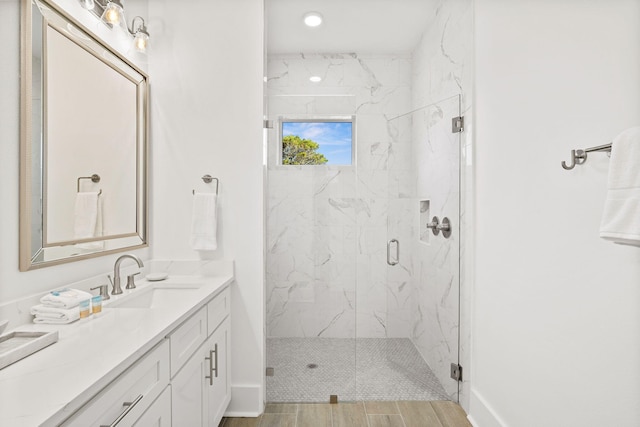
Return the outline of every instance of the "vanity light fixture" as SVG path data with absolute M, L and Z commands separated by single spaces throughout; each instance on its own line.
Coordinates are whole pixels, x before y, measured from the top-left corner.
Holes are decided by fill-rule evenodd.
M 145 53 L 148 44 L 149 36 L 145 22 L 143 18 L 139 16 L 133 18 L 131 25 L 130 32 L 134 37 L 134 46 L 136 50 L 140 52 Z M 135 25 L 137 19 L 142 22 L 139 22 L 137 28 Z
M 101 18 L 103 21 L 114 26 L 118 26 L 122 22 L 124 21 L 124 11 L 123 6 L 120 0 L 108 0 L 105 8 Z
M 320 76 L 312 76 L 308 79 L 312 82 L 314 83 L 318 83 L 323 80 L 322 79 Z
M 146 24 L 143 18 L 139 16 L 134 17 L 129 28 L 126 25 L 126 19 L 124 13 L 124 7 L 121 0 L 79 0 L 82 6 L 93 14 L 110 27 L 120 27 L 133 37 L 133 46 L 137 52 L 145 53 L 149 42 L 149 33 L 147 29 Z
M 304 15 L 303 19 L 305 24 L 306 25 L 310 27 L 317 27 L 322 24 L 323 20 L 323 19 L 322 15 L 318 12 L 309 12 Z

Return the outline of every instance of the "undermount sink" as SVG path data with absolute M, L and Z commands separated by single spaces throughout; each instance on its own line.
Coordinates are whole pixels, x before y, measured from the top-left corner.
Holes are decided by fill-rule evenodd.
M 172 307 L 191 292 L 198 289 L 197 287 L 178 286 L 174 287 L 164 287 L 151 287 L 133 292 L 109 303 L 105 308 L 157 308 Z

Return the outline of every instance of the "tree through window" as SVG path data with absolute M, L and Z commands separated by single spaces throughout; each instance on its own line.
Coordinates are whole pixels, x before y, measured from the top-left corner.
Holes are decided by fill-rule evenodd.
M 341 120 L 282 120 L 282 165 L 351 165 L 353 157 L 353 119 Z

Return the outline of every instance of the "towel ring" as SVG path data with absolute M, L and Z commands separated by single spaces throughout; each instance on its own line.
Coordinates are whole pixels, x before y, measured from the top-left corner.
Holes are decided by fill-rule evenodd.
M 80 192 L 80 181 L 84 179 L 88 179 L 92 181 L 93 183 L 97 183 L 100 182 L 101 179 L 99 175 L 97 174 L 92 174 L 94 175 L 83 177 L 78 177 L 77 180 L 77 192 Z
M 93 174 L 90 176 L 82 177 L 78 177 L 77 180 L 77 193 L 81 192 L 80 191 L 80 181 L 84 179 L 88 179 L 92 181 L 94 183 L 96 183 L 100 182 L 101 178 L 98 174 Z M 99 197 L 102 193 L 102 189 L 100 189 L 98 195 Z
M 204 181 L 203 182 L 208 184 L 214 181 L 215 180 L 216 182 L 216 188 L 215 192 L 216 196 L 218 194 L 219 184 L 219 179 L 208 174 L 205 175 L 200 178 Z M 193 195 L 195 195 L 195 189 L 193 189 L 192 192 Z

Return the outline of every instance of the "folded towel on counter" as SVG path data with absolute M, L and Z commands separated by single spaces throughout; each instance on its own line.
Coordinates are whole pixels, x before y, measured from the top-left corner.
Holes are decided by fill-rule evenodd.
M 634 127 L 623 132 L 613 140 L 609 173 L 608 178 L 608 188 L 600 230 L 600 237 L 621 244 L 636 245 L 640 246 L 640 127 Z
M 217 246 L 217 194 L 213 193 L 195 193 L 193 197 L 193 208 L 190 243 L 193 250 L 215 250 Z
M 52 324 L 59 325 L 68 324 L 73 322 L 79 319 L 79 315 L 78 313 L 78 317 L 73 319 L 60 319 L 42 318 L 38 316 L 34 317 L 33 322 L 33 323 L 38 324 Z
M 70 308 L 77 307 L 81 301 L 89 299 L 93 296 L 91 293 L 75 289 L 63 289 L 61 290 L 53 291 L 47 294 L 40 299 L 41 304 L 51 307 L 60 308 Z
M 41 304 L 31 307 L 31 314 L 36 316 L 33 323 L 47 323 L 44 321 L 55 321 L 52 323 L 60 324 L 69 323 L 79 319 L 79 307 L 75 307 L 69 309 L 50 307 Z

